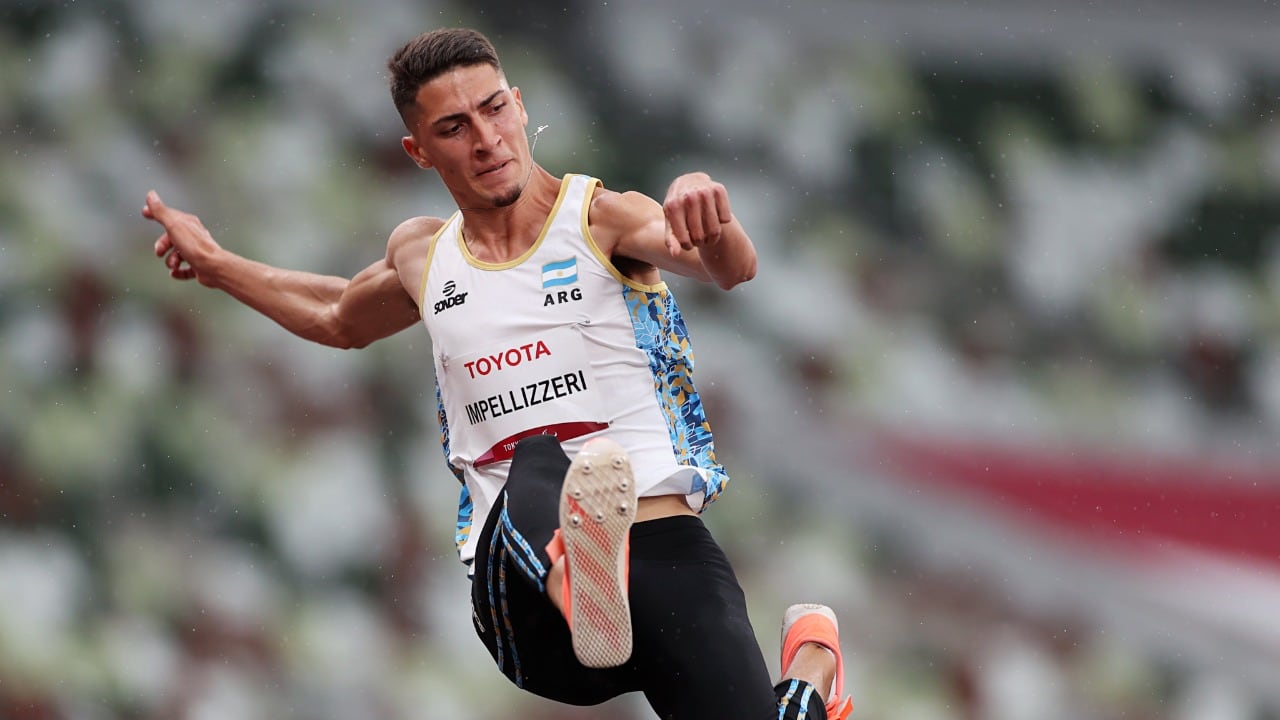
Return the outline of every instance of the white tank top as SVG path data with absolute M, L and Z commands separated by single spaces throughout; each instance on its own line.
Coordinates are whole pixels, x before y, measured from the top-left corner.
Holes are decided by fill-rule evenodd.
M 571 458 L 591 436 L 606 435 L 621 444 L 630 454 L 639 495 L 684 494 L 695 511 L 715 499 L 728 480 L 716 459 L 710 429 L 692 379 L 694 358 L 680 310 L 665 283 L 644 286 L 623 276 L 591 239 L 587 224 L 588 208 L 598 180 L 583 175 L 565 176 L 556 202 L 540 236 L 525 254 L 499 265 L 476 260 L 463 242 L 461 213 L 456 213 L 432 239 L 420 297 L 421 314 L 432 339 L 441 440 L 448 464 L 462 483 L 456 539 L 461 560 L 469 564 L 474 556 L 473 523 L 482 525 L 506 481 L 513 449 L 518 439 L 535 434 L 555 434 Z

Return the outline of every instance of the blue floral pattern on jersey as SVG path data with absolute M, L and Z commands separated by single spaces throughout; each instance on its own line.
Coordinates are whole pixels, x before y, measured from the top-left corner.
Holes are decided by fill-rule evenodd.
M 471 532 L 474 509 L 473 501 L 464 480 L 462 471 L 450 462 L 449 424 L 443 401 L 440 384 L 437 378 L 435 388 L 441 444 L 446 462 L 450 470 L 461 485 L 455 535 L 455 543 L 457 550 L 461 553 L 462 548 L 469 538 Z
M 716 459 L 711 429 L 693 381 L 694 355 L 686 326 L 673 294 L 666 287 L 653 293 L 624 286 L 622 290 L 635 331 L 637 347 L 646 352 L 654 381 L 657 400 L 666 418 L 677 460 L 682 464 L 702 468 L 705 478 L 695 482 L 694 491 L 703 493 L 704 507 L 715 500 L 727 485 L 728 479 L 723 467 Z

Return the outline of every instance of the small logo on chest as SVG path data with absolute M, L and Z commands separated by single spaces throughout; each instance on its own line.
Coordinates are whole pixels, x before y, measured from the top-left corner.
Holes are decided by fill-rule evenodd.
M 464 292 L 455 294 L 457 288 L 455 282 L 451 280 L 446 282 L 443 288 L 444 298 L 436 302 L 433 307 L 433 314 L 438 314 L 447 309 L 464 304 L 468 293 Z
M 580 301 L 584 298 L 580 287 L 566 287 L 576 284 L 578 280 L 577 263 L 577 258 L 568 259 L 547 263 L 542 266 L 542 288 L 546 291 L 543 306 L 545 307 Z M 552 289 L 557 287 L 565 289 Z

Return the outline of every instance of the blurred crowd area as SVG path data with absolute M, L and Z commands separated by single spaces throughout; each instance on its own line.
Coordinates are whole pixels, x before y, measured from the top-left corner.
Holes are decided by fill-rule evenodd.
M 492 35 L 541 135 L 535 156 L 553 173 L 584 172 L 660 197 L 674 174 L 703 168 L 725 183 L 762 256 L 759 279 L 728 294 L 674 279 L 699 355 L 698 379 L 734 486 L 705 516 L 739 568 L 765 653 L 776 673 L 777 621 L 789 602 L 818 598 L 840 611 L 858 718 L 905 720 L 1105 719 L 1264 720 L 1280 712 L 1232 678 L 1147 651 L 1076 616 L 1020 606 L 994 585 L 896 553 L 842 510 L 845 500 L 804 490 L 805 459 L 787 450 L 816 425 L 835 435 L 875 427 L 1038 444 L 1066 443 L 1275 463 L 1280 414 L 1280 72 L 1208 54 L 1121 62 L 1086 43 L 1059 63 L 980 63 L 914 52 L 893 36 L 866 43 L 792 30 L 786 18 L 856 11 L 797 7 L 763 19 L 694 1 L 676 19 L 633 3 L 483 4 L 415 1 L 0 0 L 0 717 L 9 720 L 293 718 L 651 718 L 637 697 L 574 711 L 521 694 L 500 678 L 470 628 L 465 572 L 452 547 L 456 487 L 439 451 L 428 336 L 420 327 L 359 352 L 309 346 L 223 295 L 171 280 L 150 250 L 158 229 L 138 215 L 147 188 L 199 215 L 225 247 L 270 264 L 348 277 L 380 257 L 389 231 L 405 217 L 451 213 L 451 198 L 403 155 L 383 68 L 390 52 L 423 29 L 469 24 Z

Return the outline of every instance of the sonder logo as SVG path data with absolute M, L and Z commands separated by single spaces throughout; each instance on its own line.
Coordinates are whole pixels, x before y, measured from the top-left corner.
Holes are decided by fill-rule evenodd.
M 446 282 L 443 288 L 444 299 L 437 301 L 434 305 L 434 310 L 433 314 L 438 314 L 446 309 L 464 304 L 468 293 L 464 292 L 455 294 L 457 286 L 455 282 L 451 280 Z

